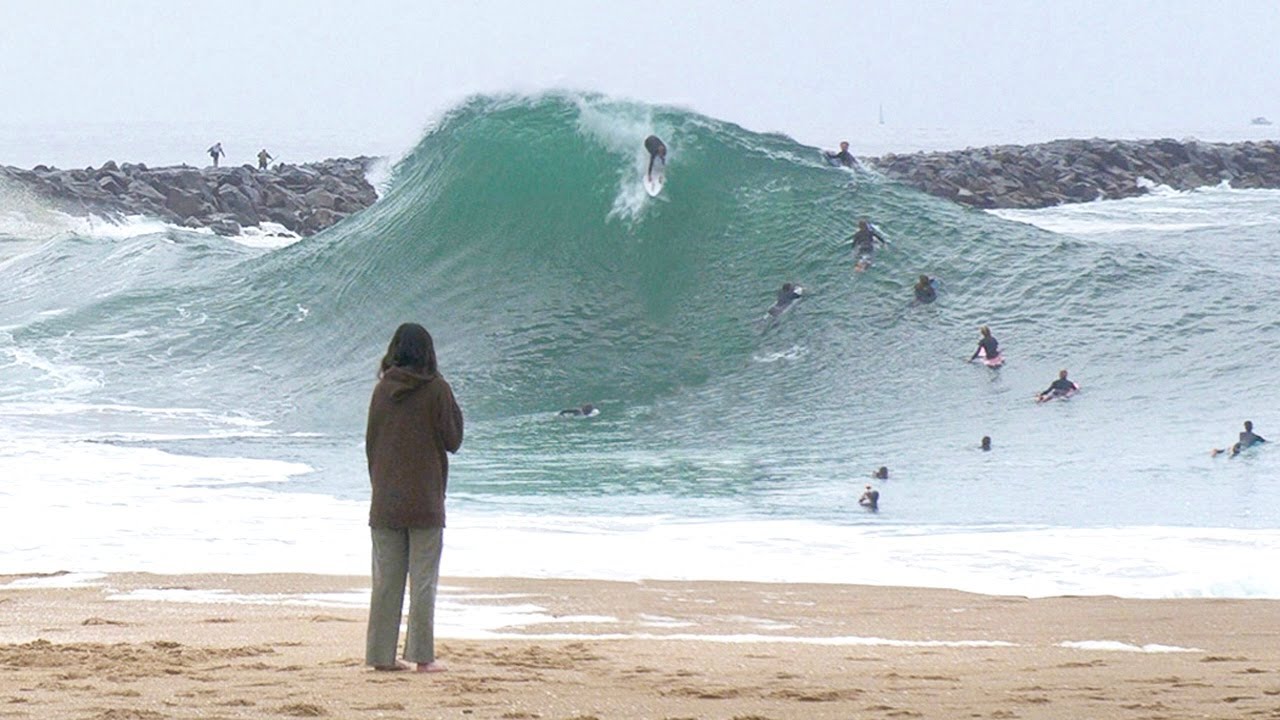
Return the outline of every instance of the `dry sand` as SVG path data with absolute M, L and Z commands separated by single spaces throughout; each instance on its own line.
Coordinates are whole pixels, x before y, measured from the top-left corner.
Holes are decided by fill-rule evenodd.
M 431 675 L 374 672 L 362 666 L 365 612 L 358 606 L 285 604 L 299 594 L 367 590 L 367 579 L 302 575 L 202 576 L 111 575 L 84 587 L 27 588 L 19 576 L 0 576 L 0 718 L 159 720 L 167 718 L 483 718 L 522 719 L 705 718 L 745 720 L 811 718 L 1280 718 L 1280 601 L 990 597 L 943 590 L 846 586 L 700 582 L 614 582 L 468 578 L 445 580 L 441 600 L 472 608 L 452 617 L 490 617 L 495 607 L 521 604 L 541 608 L 543 622 L 488 630 L 465 622 L 438 626 L 437 651 L 449 672 Z M 264 595 L 281 602 L 263 603 L 120 599 L 125 594 L 156 589 L 181 598 L 207 589 Z

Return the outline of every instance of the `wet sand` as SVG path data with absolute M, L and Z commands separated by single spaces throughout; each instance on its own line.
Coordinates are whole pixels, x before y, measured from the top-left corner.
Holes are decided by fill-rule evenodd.
M 449 671 L 440 674 L 382 673 L 363 668 L 365 578 L 305 575 L 120 575 L 73 587 L 54 587 L 67 579 L 0 576 L 0 718 L 67 718 L 103 720 L 186 718 L 472 718 L 520 719 L 705 718 L 747 720 L 802 718 L 1280 718 L 1280 600 L 1125 600 L 1108 597 L 1025 599 L 926 589 L 712 582 L 617 582 L 455 578 L 442 581 L 436 652 Z

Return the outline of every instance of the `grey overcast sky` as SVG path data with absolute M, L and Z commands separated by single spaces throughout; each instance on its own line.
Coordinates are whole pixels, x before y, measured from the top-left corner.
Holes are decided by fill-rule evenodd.
M 1020 124 L 1108 133 L 1148 127 L 1193 129 L 1244 124 L 1259 114 L 1280 122 L 1280 1 L 1274 0 L 1016 0 L 954 1 L 689 0 L 397 1 L 327 2 L 312 0 L 0 0 L 0 127 L 187 122 L 215 128 L 223 124 L 409 142 L 432 117 L 462 97 L 479 92 L 569 88 L 687 107 L 761 131 L 781 131 L 815 144 L 874 121 L 881 103 L 890 123 L 920 127 L 1003 127 Z

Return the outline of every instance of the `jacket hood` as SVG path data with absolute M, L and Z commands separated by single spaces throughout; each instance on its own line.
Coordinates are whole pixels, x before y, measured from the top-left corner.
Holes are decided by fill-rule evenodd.
M 391 398 L 395 401 L 401 401 L 418 389 L 427 385 L 439 376 L 435 374 L 420 374 L 403 367 L 396 366 L 389 369 L 383 375 L 382 382 L 387 383 L 391 388 Z

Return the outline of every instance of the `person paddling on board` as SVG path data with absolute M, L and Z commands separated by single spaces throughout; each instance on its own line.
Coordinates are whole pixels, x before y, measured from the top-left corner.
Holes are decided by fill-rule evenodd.
M 921 274 L 913 289 L 916 303 L 926 304 L 934 302 L 937 298 L 937 292 L 934 284 L 934 280 L 927 275 Z
M 842 141 L 839 145 L 840 151 L 836 153 L 828 152 L 824 153 L 828 160 L 836 162 L 845 167 L 852 167 L 856 164 L 856 160 L 852 154 L 848 151 L 849 145 L 848 141 Z
M 1265 439 L 1253 432 L 1253 425 L 1251 421 L 1244 421 L 1244 430 L 1239 434 L 1237 443 L 1233 445 L 1230 450 L 1232 457 L 1254 445 L 1258 444 L 1265 443 Z M 1227 449 L 1219 449 L 1215 448 L 1210 454 L 1214 456 L 1227 452 Z
M 791 306 L 791 304 L 802 297 L 802 287 L 789 282 L 783 284 L 777 294 L 776 300 L 775 304 L 768 309 L 767 314 L 773 318 L 777 318 Z
M 976 359 L 981 355 L 989 360 L 994 359 L 999 355 L 998 342 L 996 338 L 992 335 L 988 326 L 984 325 L 980 327 L 980 333 L 981 337 L 977 348 L 971 357 L 970 362 Z
M 655 135 L 649 135 L 644 142 L 645 149 L 650 153 L 650 158 L 646 177 L 651 180 L 654 164 L 656 159 L 661 159 L 664 169 L 667 149 L 663 141 Z
M 857 231 L 845 240 L 852 240 L 852 250 L 859 264 L 870 264 L 874 251 L 874 241 L 879 240 L 884 246 L 888 244 L 885 238 L 865 219 L 861 219 Z
M 596 410 L 592 404 L 588 403 L 583 405 L 579 408 L 571 408 L 562 410 L 557 414 L 562 417 L 589 417 L 595 414 Z
M 1043 402 L 1052 399 L 1067 396 L 1079 389 L 1078 385 L 1068 379 L 1068 371 L 1064 369 L 1059 372 L 1058 379 L 1052 382 L 1048 388 L 1037 395 L 1037 402 Z

